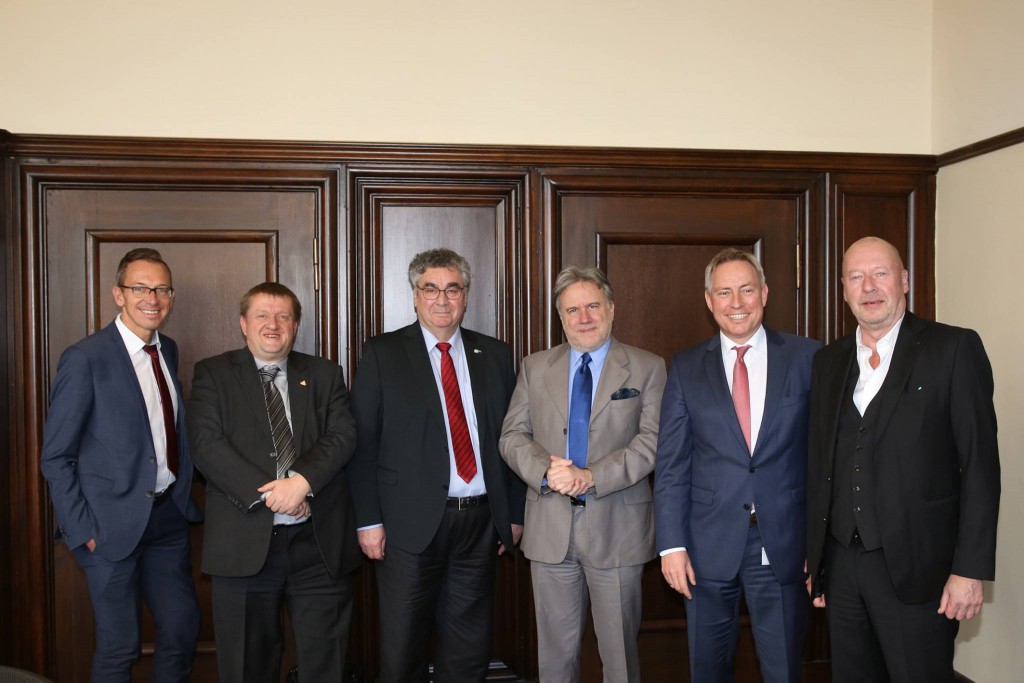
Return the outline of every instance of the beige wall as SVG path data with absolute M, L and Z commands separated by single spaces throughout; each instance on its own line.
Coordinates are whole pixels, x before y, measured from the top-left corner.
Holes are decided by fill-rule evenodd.
M 1003 492 L 998 533 L 996 583 L 986 585 L 986 602 L 981 617 L 962 626 L 955 660 L 957 669 L 979 683 L 1018 683 L 1024 671 L 1024 648 L 1019 647 L 1024 633 L 1024 485 L 1024 462 L 1020 457 L 1020 444 L 1024 442 L 1024 364 L 1019 347 L 1024 335 L 1024 321 L 1016 295 L 1024 245 L 1020 199 L 1024 181 L 1024 144 L 947 167 L 939 172 L 937 198 L 937 319 L 978 330 L 983 339 L 995 372 L 995 400 L 999 426 Z
M 547 144 L 926 153 L 931 152 L 931 0 L 797 0 L 710 2 L 703 0 L 520 0 L 512 3 L 483 0 L 293 0 L 184 0 L 169 3 L 146 0 L 0 0 L 0 127 L 19 133 L 97 134 L 353 141 Z
M 940 169 L 937 184 L 937 317 L 942 321 L 977 329 L 985 342 L 995 374 L 1003 492 L 998 533 L 996 583 L 986 585 L 986 603 L 981 617 L 962 626 L 955 660 L 957 669 L 979 683 L 1015 683 L 1024 677 L 1024 648 L 1019 647 L 1024 633 L 1024 462 L 1020 457 L 1020 445 L 1024 440 L 1024 363 L 1016 346 L 1024 336 L 1024 322 L 1016 296 L 1024 238 L 1020 199 L 1024 181 L 1024 144 Z M 1024 126 L 1024 52 L 1019 45 L 1024 31 L 1024 4 L 1014 0 L 935 0 L 934 136 L 937 153 Z
M 934 86 L 933 113 L 933 150 L 940 153 L 1024 126 L 1024 49 L 1021 42 L 1024 35 L 1024 3 L 1017 0 L 935 0 L 933 60 Z

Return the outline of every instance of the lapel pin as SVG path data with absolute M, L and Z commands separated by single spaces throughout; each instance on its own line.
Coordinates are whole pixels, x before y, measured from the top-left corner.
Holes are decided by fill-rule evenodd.
M 480 354 L 483 352 L 479 349 L 474 347 L 473 352 L 476 354 Z
M 923 386 L 918 386 L 917 389 L 917 391 L 921 391 L 923 390 Z
M 304 386 L 303 387 L 307 386 L 307 382 L 304 379 L 299 382 L 300 386 Z

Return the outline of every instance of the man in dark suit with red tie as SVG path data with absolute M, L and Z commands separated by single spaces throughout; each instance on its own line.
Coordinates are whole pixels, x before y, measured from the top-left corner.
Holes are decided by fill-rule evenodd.
M 188 524 L 203 518 L 190 493 L 193 469 L 184 428 L 184 404 L 177 374 L 178 350 L 173 340 L 158 333 L 173 307 L 174 297 L 170 269 L 156 250 L 143 248 L 129 251 L 119 263 L 113 297 L 121 312 L 113 323 L 67 349 L 60 359 L 50 398 L 50 411 L 45 425 L 41 469 L 48 483 L 59 527 L 58 534 L 72 551 L 87 578 L 96 621 L 96 647 L 92 664 L 92 681 L 129 681 L 132 662 L 140 655 L 139 616 L 143 599 L 154 615 L 157 629 L 152 669 L 153 681 L 188 681 L 201 619 L 191 572 Z
M 303 310 L 292 290 L 272 281 L 252 287 L 240 302 L 240 325 L 247 346 L 197 362 L 190 401 L 189 425 L 195 462 L 208 481 L 202 570 L 213 576 L 213 613 L 220 683 L 280 682 L 283 641 L 280 625 L 282 603 L 288 606 L 294 636 L 300 681 L 341 681 L 345 667 L 352 608 L 352 572 L 359 564 L 348 484 L 343 469 L 355 447 L 355 435 L 342 368 L 339 364 L 292 350 Z
M 435 682 L 470 683 L 484 679 L 489 661 L 496 554 L 513 547 L 522 532 L 525 488 L 498 455 L 498 440 L 515 379 L 510 349 L 504 342 L 460 327 L 466 310 L 471 278 L 469 262 L 449 249 L 435 249 L 417 255 L 408 267 L 417 323 L 370 339 L 365 345 L 353 388 L 353 408 L 358 430 L 358 445 L 349 470 L 352 481 L 360 547 L 375 564 L 379 589 L 381 628 L 381 682 L 426 681 L 428 649 L 432 630 L 436 635 Z
M 974 331 L 920 319 L 906 310 L 909 275 L 896 248 L 882 239 L 867 236 L 851 245 L 842 259 L 843 295 L 858 323 L 856 332 L 831 344 L 815 356 L 812 376 L 808 486 L 808 561 L 816 606 L 828 608 L 833 681 L 953 682 L 954 642 L 960 621 L 978 615 L 983 604 L 983 581 L 994 578 L 1000 475 L 992 369 L 979 336 Z

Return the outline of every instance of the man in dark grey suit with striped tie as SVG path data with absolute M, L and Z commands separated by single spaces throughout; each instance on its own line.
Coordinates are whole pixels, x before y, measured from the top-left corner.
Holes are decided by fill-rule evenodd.
M 194 460 L 208 482 L 202 571 L 213 575 L 213 615 L 221 682 L 280 681 L 282 642 L 279 608 L 286 602 L 291 616 L 301 681 L 341 681 L 344 671 L 352 606 L 351 573 L 360 563 L 349 490 L 343 469 L 355 449 L 355 430 L 342 369 L 338 364 L 291 350 L 301 317 L 301 305 L 292 291 L 279 283 L 265 282 L 251 289 L 240 302 L 240 323 L 247 345 L 196 364 L 188 420 Z

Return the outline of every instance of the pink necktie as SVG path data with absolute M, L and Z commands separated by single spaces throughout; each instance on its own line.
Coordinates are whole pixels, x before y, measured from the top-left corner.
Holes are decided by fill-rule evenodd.
M 747 368 L 744 361 L 745 353 L 751 348 L 748 344 L 743 346 L 733 347 L 737 354 L 733 372 L 733 385 L 732 396 L 735 409 L 742 431 L 748 447 L 748 451 L 752 451 L 751 444 L 750 388 Z
M 472 444 L 464 411 L 462 399 L 454 364 L 449 352 L 452 344 L 444 342 L 438 342 L 437 347 L 441 352 L 441 368 L 442 382 L 448 416 L 455 459 L 457 473 L 464 481 L 468 482 L 472 480 L 477 471 Z

